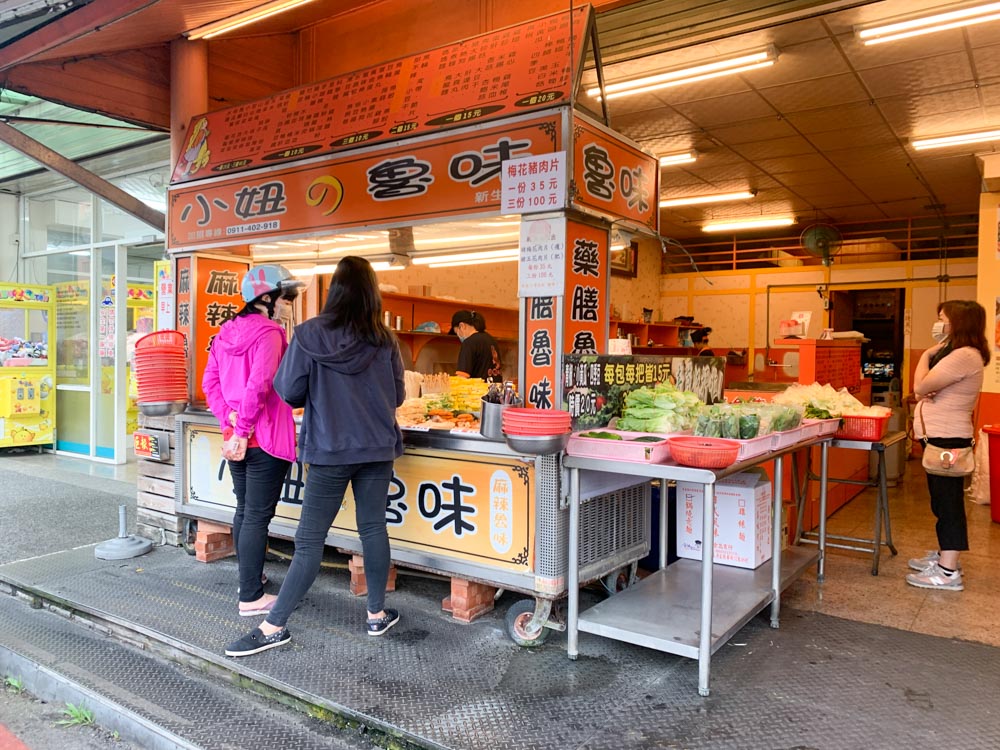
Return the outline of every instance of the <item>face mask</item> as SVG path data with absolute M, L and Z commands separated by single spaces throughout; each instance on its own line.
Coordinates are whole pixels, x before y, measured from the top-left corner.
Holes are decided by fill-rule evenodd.
M 293 307 L 287 300 L 279 300 L 275 306 L 274 319 L 279 322 L 291 322 L 293 315 Z
M 945 325 L 944 321 L 938 320 L 933 325 L 931 331 L 931 335 L 934 341 L 939 342 L 943 341 L 948 335 L 945 329 Z

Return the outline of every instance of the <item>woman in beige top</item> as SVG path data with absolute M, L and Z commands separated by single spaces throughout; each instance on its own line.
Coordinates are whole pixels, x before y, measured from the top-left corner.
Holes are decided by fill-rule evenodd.
M 975 301 L 955 300 L 940 304 L 933 334 L 938 342 L 923 353 L 915 370 L 914 390 L 918 400 L 914 422 L 915 436 L 935 446 L 948 449 L 970 447 L 974 433 L 973 414 L 983 382 L 984 368 L 990 361 L 990 350 L 986 335 L 986 316 L 984 308 Z M 919 558 L 909 560 L 909 566 L 918 572 L 906 575 L 907 583 L 916 587 L 957 591 L 964 589 L 959 561 L 960 551 L 969 550 L 962 477 L 949 477 L 927 474 L 932 511 L 937 519 L 936 527 L 939 549 Z

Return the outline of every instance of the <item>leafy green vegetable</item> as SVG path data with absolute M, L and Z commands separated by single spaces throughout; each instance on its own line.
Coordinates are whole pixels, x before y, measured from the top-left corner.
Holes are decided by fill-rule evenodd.
M 625 395 L 625 406 L 617 423 L 618 429 L 642 432 L 676 432 L 688 429 L 693 426 L 698 409 L 703 404 L 695 394 L 687 391 L 680 391 L 668 383 L 662 383 L 655 386 L 638 388 Z

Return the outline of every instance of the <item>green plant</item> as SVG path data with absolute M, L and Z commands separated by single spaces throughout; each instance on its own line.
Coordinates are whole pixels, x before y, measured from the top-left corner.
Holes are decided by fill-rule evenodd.
M 4 681 L 5 688 L 16 694 L 21 694 L 25 688 L 21 678 L 13 676 L 7 676 Z
M 94 717 L 92 712 L 84 706 L 78 706 L 68 703 L 61 713 L 67 718 L 59 720 L 56 724 L 62 726 L 88 726 L 94 724 Z

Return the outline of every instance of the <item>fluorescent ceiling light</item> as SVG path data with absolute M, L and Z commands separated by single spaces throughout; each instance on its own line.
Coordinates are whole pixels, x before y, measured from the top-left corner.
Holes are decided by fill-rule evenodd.
M 414 237 L 414 245 L 457 244 L 473 242 L 494 241 L 513 239 L 519 238 L 519 232 L 511 232 L 507 231 L 493 234 L 482 234 L 462 236 L 420 237 Z
M 517 259 L 519 252 L 519 248 L 509 248 L 505 249 L 474 252 L 464 252 L 445 254 L 413 256 L 411 262 L 415 265 L 434 265 L 456 261 L 457 262 L 469 260 L 497 260 L 507 258 Z
M 377 250 L 388 251 L 388 246 L 386 241 L 370 244 L 352 245 L 344 247 L 327 247 L 319 251 L 320 255 L 347 254 L 354 252 L 364 250 Z
M 711 222 L 702 226 L 703 232 L 715 232 L 738 231 L 765 228 L 789 226 L 797 222 L 793 217 L 783 216 L 775 217 L 760 217 L 755 219 L 741 220 L 732 220 L 715 222 Z
M 659 208 L 667 207 L 693 205 L 753 199 L 756 195 L 756 191 L 747 190 L 738 192 L 719 194 L 711 194 L 692 196 L 673 199 L 665 199 L 659 201 Z
M 608 84 L 603 89 L 608 100 L 619 97 L 652 91 L 770 66 L 774 64 L 778 56 L 776 47 L 770 46 L 763 50 L 731 58 L 702 63 L 694 66 L 635 79 Z M 593 87 L 586 92 L 593 97 L 600 99 L 601 93 L 600 87 Z
M 685 152 L 661 156 L 659 159 L 659 164 L 661 167 L 687 163 L 691 163 L 697 160 L 698 156 L 696 151 L 691 150 Z
M 517 255 L 507 257 L 474 259 L 453 261 L 438 263 L 433 263 L 429 264 L 429 268 L 438 268 L 462 266 L 496 263 L 500 263 L 516 261 L 520 258 Z
M 207 24 L 186 32 L 188 40 L 208 39 L 253 23 L 302 5 L 312 2 L 312 0 L 273 0 L 250 10 L 236 14 L 220 21 Z
M 866 45 L 873 45 L 913 37 L 944 30 L 953 29 L 1000 19 L 1000 3 L 989 3 L 920 17 L 911 17 L 873 27 L 857 27 L 856 32 L 857 38 Z
M 293 276 L 297 277 L 330 274 L 335 272 L 338 264 L 320 264 L 309 267 L 295 268 L 289 269 Z M 375 260 L 369 262 L 375 272 L 403 270 L 408 264 L 392 260 Z
M 916 150 L 922 150 L 952 146 L 973 143 L 977 143 L 996 140 L 1000 140 L 1000 130 L 991 130 L 940 137 L 921 139 L 915 139 L 911 141 L 911 146 Z

